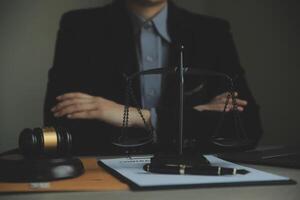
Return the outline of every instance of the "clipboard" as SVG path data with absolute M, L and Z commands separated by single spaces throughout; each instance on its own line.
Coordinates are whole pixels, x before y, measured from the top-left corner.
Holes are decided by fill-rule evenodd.
M 117 158 L 97 158 L 98 164 L 122 181 L 128 184 L 132 190 L 148 190 L 171 189 L 196 188 L 226 187 L 239 186 L 247 186 L 270 185 L 279 185 L 296 184 L 296 182 L 288 177 L 280 176 L 259 170 L 235 164 L 221 159 L 211 155 L 204 156 L 209 160 L 211 164 L 217 166 L 244 169 L 248 170 L 250 173 L 243 175 L 210 176 L 196 175 L 173 175 L 155 174 L 144 171 L 143 168 L 144 164 L 150 163 L 150 158 L 153 156 L 141 156 Z

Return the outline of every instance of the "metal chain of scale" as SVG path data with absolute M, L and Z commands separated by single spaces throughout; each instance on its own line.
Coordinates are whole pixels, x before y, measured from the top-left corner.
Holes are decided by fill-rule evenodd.
M 126 81 L 125 98 L 125 100 L 124 111 L 123 116 L 122 133 L 120 137 L 120 139 L 122 138 L 126 140 L 128 136 L 127 133 L 128 128 L 129 114 L 130 100 L 134 101 L 133 102 L 133 106 L 135 107 L 139 114 L 143 122 L 146 129 L 149 134 L 149 136 L 153 136 L 153 127 L 149 124 L 147 123 L 145 118 L 142 112 L 142 108 L 141 107 L 138 103 L 137 99 L 134 93 L 132 86 L 132 81 L 125 75 L 124 74 Z
M 125 101 L 123 117 L 122 132 L 120 138 L 119 136 L 119 141 L 126 141 L 128 138 L 127 132 L 128 128 L 129 114 L 130 100 L 134 101 L 133 102 L 133 106 L 135 107 L 139 114 L 149 135 L 149 137 L 154 135 L 154 131 L 152 125 L 147 123 L 144 116 L 141 111 L 142 109 L 140 105 L 138 103 L 132 87 L 132 80 L 125 75 L 124 75 L 127 85 L 126 83 L 125 96 Z M 233 110 L 232 108 L 233 113 L 234 123 L 236 135 L 238 139 L 242 139 L 241 137 L 245 138 L 243 139 L 248 139 L 246 132 L 242 124 L 241 118 L 239 114 L 238 107 L 235 95 L 234 94 L 234 85 L 232 79 L 230 83 L 229 93 L 226 99 L 225 105 L 219 120 L 215 129 L 215 130 L 212 135 L 212 139 L 217 138 L 220 136 L 220 130 L 224 120 L 226 112 L 226 109 L 228 106 L 230 98 L 232 98 Z M 242 135 L 239 134 L 240 131 Z

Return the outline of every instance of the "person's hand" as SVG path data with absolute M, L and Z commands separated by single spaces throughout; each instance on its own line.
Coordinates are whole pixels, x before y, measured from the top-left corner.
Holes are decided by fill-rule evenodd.
M 226 92 L 213 98 L 209 103 L 201 105 L 198 105 L 193 108 L 197 110 L 198 111 L 217 111 L 222 112 L 224 109 L 225 105 L 228 95 L 230 95 L 230 100 L 229 98 L 228 104 L 225 111 L 228 112 L 233 110 L 233 106 L 232 99 L 230 93 Z M 237 107 L 238 111 L 242 112 L 247 105 L 248 102 L 244 100 L 237 98 L 236 99 Z M 236 98 L 238 95 L 238 93 L 236 92 L 234 94 Z
M 119 104 L 115 102 L 101 97 L 88 95 L 83 93 L 66 93 L 56 98 L 58 102 L 56 106 L 51 109 L 55 117 L 66 117 L 70 119 L 96 119 L 115 126 L 120 127 L 122 126 L 123 122 L 124 105 Z M 135 108 L 129 107 L 129 116 L 128 127 L 144 127 L 143 121 L 140 118 Z M 146 120 L 146 121 L 150 123 L 150 112 L 147 110 L 142 110 L 142 112 Z

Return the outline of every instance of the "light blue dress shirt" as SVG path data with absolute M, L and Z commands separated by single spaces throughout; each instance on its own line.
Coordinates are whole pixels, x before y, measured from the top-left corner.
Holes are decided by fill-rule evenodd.
M 169 62 L 169 47 L 171 40 L 167 28 L 167 22 L 168 6 L 165 6 L 161 11 L 152 18 L 147 20 L 140 16 L 138 16 L 132 13 L 132 18 L 135 36 L 137 55 L 138 55 L 139 71 L 152 69 L 156 68 L 167 67 Z M 147 75 L 140 78 L 141 92 L 141 96 L 142 106 L 145 108 L 150 109 L 151 113 L 151 117 L 152 125 L 156 128 L 157 116 L 155 111 L 155 107 L 159 104 L 161 93 L 162 75 Z

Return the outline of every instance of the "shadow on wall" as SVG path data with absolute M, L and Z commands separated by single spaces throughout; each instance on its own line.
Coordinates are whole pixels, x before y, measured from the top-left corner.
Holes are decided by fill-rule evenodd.
M 300 49 L 300 41 L 299 37 L 300 31 L 300 19 L 299 14 L 300 5 L 299 1 L 261 0 L 263 1 L 242 1 L 230 0 L 224 1 L 210 0 L 206 2 L 206 10 L 208 14 L 220 17 L 227 19 L 231 22 L 233 34 L 239 51 L 242 65 L 246 70 L 248 79 L 253 93 L 261 107 L 261 114 L 265 132 L 262 142 L 262 144 L 299 144 L 300 140 L 299 131 L 298 113 L 300 110 L 300 95 L 298 87 L 300 82 L 298 77 L 300 73 L 300 61 L 298 53 Z

